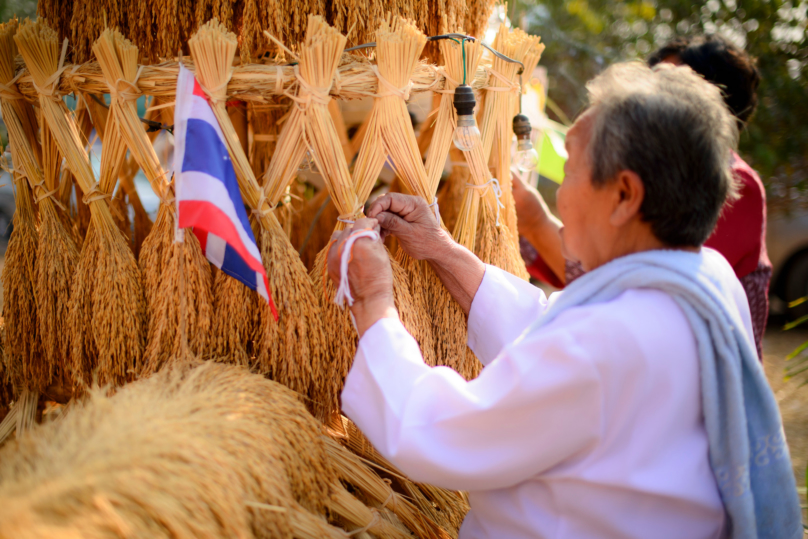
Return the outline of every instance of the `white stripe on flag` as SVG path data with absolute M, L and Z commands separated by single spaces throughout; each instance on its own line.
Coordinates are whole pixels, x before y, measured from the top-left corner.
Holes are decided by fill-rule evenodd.
M 223 239 L 213 234 L 208 233 L 206 247 L 206 258 L 218 268 L 221 269 L 223 262 L 224 262 L 226 243 Z
M 181 172 L 180 182 L 183 189 L 177 195 L 178 202 L 185 201 L 195 201 L 208 202 L 220 209 L 235 226 L 241 240 L 250 255 L 257 260 L 261 260 L 260 253 L 239 219 L 233 202 L 227 190 L 222 182 L 216 178 L 203 172 L 194 171 Z
M 269 295 L 266 289 L 264 277 L 261 273 L 256 272 L 256 278 L 257 286 L 256 290 L 258 294 L 268 302 L 269 300 Z
M 197 95 L 191 94 L 189 98 L 188 118 L 204 121 L 212 126 L 219 138 L 222 144 L 226 146 L 226 143 L 218 122 L 209 103 L 203 98 Z

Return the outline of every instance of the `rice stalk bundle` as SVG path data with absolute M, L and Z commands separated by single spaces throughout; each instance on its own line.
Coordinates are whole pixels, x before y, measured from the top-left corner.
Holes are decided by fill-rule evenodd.
M 284 58 L 274 62 L 245 64 L 234 67 L 225 94 L 233 99 L 262 104 L 271 103 L 273 99 L 296 90 L 297 82 L 293 67 Z M 352 55 L 345 57 L 337 72 L 330 94 L 334 97 L 349 100 L 373 96 L 380 91 L 378 77 L 372 70 L 373 66 L 365 57 Z M 155 98 L 169 102 L 175 99 L 179 61 L 171 59 L 156 65 L 141 65 L 141 74 L 136 83 L 138 90 Z M 95 94 L 108 93 L 108 85 L 96 61 L 72 66 L 63 72 L 55 88 L 56 93 L 77 92 Z M 411 77 L 412 84 L 411 93 L 440 90 L 445 82 L 443 75 L 431 64 L 421 59 Z M 26 71 L 18 82 L 19 91 L 30 103 L 39 99 L 31 77 Z M 472 82 L 474 89 L 486 88 L 487 82 L 485 72 L 479 69 Z M 183 57 L 182 62 L 194 68 L 187 57 Z
M 134 212 L 133 243 L 133 250 L 136 258 L 139 257 L 142 246 L 145 240 L 149 235 L 152 229 L 153 224 L 146 211 L 138 194 L 133 180 L 140 169 L 134 157 L 130 156 L 125 162 L 119 181 L 119 185 L 126 197 Z
M 242 369 L 209 362 L 195 368 L 183 364 L 130 385 L 108 398 L 103 390 L 94 390 L 87 401 L 79 404 L 61 421 L 50 423 L 4 447 L 0 465 L 0 536 L 30 537 L 123 535 L 157 537 L 246 537 L 283 538 L 300 537 L 297 527 L 318 529 L 324 537 L 340 537 L 324 518 L 331 491 L 340 485 L 329 462 L 317 422 L 307 413 L 293 392 Z
M 309 16 L 305 43 L 300 52 L 300 59 L 296 71 L 300 86 L 298 93 L 292 97 L 294 104 L 281 132 L 275 154 L 266 173 L 264 188 L 270 201 L 275 202 L 296 172 L 299 164 L 308 148 L 318 169 L 322 174 L 337 209 L 348 220 L 361 211 L 334 124 L 328 109 L 328 90 L 345 45 L 345 38 L 317 16 Z M 353 356 L 356 336 L 348 314 L 329 301 L 319 284 L 327 253 L 321 252 L 316 258 L 312 272 L 315 277 L 307 288 L 319 304 L 323 319 L 323 330 L 334 337 L 323 342 L 323 351 L 328 352 L 321 363 L 311 365 L 313 379 L 310 390 L 310 396 L 316 407 L 315 414 L 324 421 L 339 409 L 339 392 Z
M 337 131 L 329 105 L 328 86 L 339 63 L 346 39 L 318 16 L 309 16 L 307 38 L 301 49 L 298 70 L 300 89 L 292 98 L 295 104 L 283 128 L 277 152 L 268 169 L 267 178 L 274 178 L 266 183 L 270 200 L 276 200 L 279 185 L 284 185 L 295 171 L 294 167 L 299 161 L 285 159 L 286 154 L 297 156 L 308 148 L 318 169 L 322 174 L 331 197 L 340 215 L 336 230 L 342 230 L 344 221 L 352 221 L 361 215 L 365 198 L 369 195 L 369 191 L 358 192 L 351 177 L 345 157 L 346 149 Z M 321 277 L 324 273 L 328 249 L 324 249 L 316 259 L 312 272 L 316 292 L 326 319 L 335 325 L 325 324 L 326 332 L 339 336 L 331 345 L 331 365 L 322 372 L 315 371 L 316 378 L 311 398 L 324 406 L 323 413 L 336 412 L 339 408 L 338 396 L 355 354 L 357 336 L 350 318 L 350 314 L 333 303 L 333 287 L 321 287 Z M 422 337 L 418 319 L 412 315 L 412 301 L 404 274 L 394 267 L 394 291 L 397 305 L 403 321 L 417 338 Z
M 451 170 L 449 176 L 441 188 L 438 194 L 438 201 L 440 209 L 441 217 L 448 230 L 454 230 L 464 196 L 467 190 L 467 186 L 469 175 L 469 169 L 461 151 L 453 146 L 450 149 L 449 153 L 451 164 Z
M 117 138 L 107 133 L 106 156 L 102 156 L 102 178 L 97 186 L 75 123 L 55 90 L 60 73 L 64 68 L 56 33 L 41 18 L 34 22 L 26 20 L 20 27 L 14 38 L 38 89 L 40 106 L 44 120 L 91 208 L 92 222 L 82 249 L 72 287 L 69 323 L 72 332 L 71 358 L 76 379 L 88 382 L 95 373 L 101 383 L 121 384 L 130 379 L 143 354 L 145 305 L 136 262 L 124 238 L 115 225 L 106 200 L 116 180 L 111 169 L 119 164 L 125 152 L 124 144 L 111 142 Z
M 92 48 L 109 86 L 111 96 L 110 115 L 114 121 L 113 125 L 120 126 L 121 135 L 155 192 L 161 195 L 161 211 L 166 207 L 160 227 L 152 228 L 152 233 L 144 242 L 140 269 L 147 300 L 147 344 L 144 357 L 142 374 L 149 375 L 180 354 L 187 338 L 191 353 L 201 356 L 207 355 L 213 306 L 212 301 L 210 267 L 195 237 L 188 232 L 182 245 L 174 245 L 174 210 L 171 198 L 172 189 L 150 139 L 144 130 L 137 113 L 136 100 L 141 94 L 131 86 L 138 76 L 137 48 L 117 31 L 106 28 Z M 180 280 L 185 280 L 187 288 L 181 290 Z M 183 291 L 178 296 L 170 293 Z
M 372 463 L 379 474 L 391 480 L 394 485 L 408 496 L 417 507 L 433 521 L 437 523 L 453 537 L 457 537 L 461 525 L 469 508 L 468 502 L 463 494 L 427 484 L 413 482 L 409 479 L 378 452 L 354 423 L 344 416 L 339 416 L 338 425 L 329 425 L 329 435 L 360 458 Z
M 41 362 L 42 346 L 36 311 L 35 264 L 38 245 L 38 234 L 34 219 L 34 210 L 27 178 L 15 171 L 13 175 L 17 195 L 15 201 L 16 207 L 13 219 L 13 230 L 7 246 L 2 272 L 3 294 L 3 316 L 6 326 L 4 346 L 6 353 L 7 374 L 16 390 L 30 387 L 42 388 L 50 382 L 49 369 Z
M 454 233 L 454 239 L 476 254 L 484 263 L 497 266 L 527 281 L 528 275 L 524 262 L 509 229 L 504 223 L 504 205 L 500 199 L 502 194 L 492 177 L 483 154 L 483 147 L 477 143 L 469 152 L 463 152 L 468 166 L 469 176 Z
M 17 392 L 29 387 L 42 390 L 51 382 L 52 366 L 43 360 L 41 336 L 37 317 L 36 260 L 39 240 L 31 191 L 29 183 L 36 185 L 43 182 L 43 173 L 41 167 L 41 151 L 35 134 L 37 127 L 33 109 L 19 97 L 14 84 L 16 48 L 13 37 L 18 27 L 18 21 L 13 19 L 0 26 L 0 81 L 6 88 L 0 94 L 2 114 L 14 152 L 14 170 L 12 174 L 16 193 L 16 208 L 13 218 L 13 230 L 6 250 L 2 276 L 4 298 L 3 313 L 5 325 L 4 338 L 4 347 L 7 351 L 6 362 L 6 375 Z
M 476 41 L 463 41 L 459 44 L 449 40 L 440 40 L 440 46 L 445 64 L 443 68 L 446 80 L 444 89 L 440 91 L 440 103 L 437 110 L 433 133 L 426 160 L 425 167 L 428 179 L 429 192 L 436 193 L 449 151 L 452 146 L 452 140 L 457 122 L 456 113 L 453 103 L 455 89 L 458 85 L 468 83 L 470 74 L 475 74 L 484 48 Z
M 421 159 L 419 150 L 407 112 L 405 100 L 407 86 L 425 40 L 424 36 L 405 20 L 395 19 L 392 23 L 384 22 L 377 33 L 378 76 L 384 91 L 376 97 L 368 130 L 369 144 L 364 145 L 357 160 L 355 176 L 360 184 L 376 177 L 386 155 L 389 155 L 398 175 L 410 193 L 421 197 L 429 203 L 434 202 L 440 174 L 435 172 L 431 181 Z M 468 376 L 465 317 L 460 307 L 426 262 L 410 260 L 406 254 L 400 253 L 398 260 L 410 276 L 410 289 L 417 292 L 412 297 L 431 316 L 435 350 L 434 357 L 421 347 L 428 364 L 449 366 Z M 439 144 L 447 145 L 443 135 L 433 137 L 433 169 L 442 168 L 442 162 L 437 150 Z M 458 64 L 462 72 L 462 61 Z
M 66 2 L 59 0 L 43 0 L 37 2 L 37 15 L 51 21 L 58 33 L 58 38 L 60 42 L 71 36 L 71 23 L 74 6 L 74 2 Z
M 358 534 L 365 530 L 379 538 L 446 537 L 445 533 L 387 485 L 374 471 L 323 435 L 322 428 L 299 401 L 299 395 L 280 385 L 232 365 L 180 361 L 154 376 L 129 385 L 111 396 L 103 389 L 95 389 L 60 421 L 52 422 L 22 436 L 0 449 L 0 535 L 27 538 L 95 536 L 172 537 L 345 538 L 345 530 Z
M 446 530 L 442 528 L 421 511 L 417 506 L 403 496 L 392 489 L 389 482 L 385 481 L 359 457 L 353 454 L 331 438 L 324 438 L 327 452 L 331 463 L 340 479 L 347 483 L 365 499 L 369 505 L 380 505 L 379 509 L 386 509 L 392 512 L 400 521 L 406 527 L 404 531 L 411 530 L 416 536 L 424 538 L 446 539 L 450 537 Z
M 519 85 L 518 64 L 507 62 L 495 56 L 488 71 L 489 76 L 485 104 L 482 109 L 481 130 L 482 140 L 486 162 L 490 156 L 502 191 L 503 220 L 515 242 L 519 242 L 516 222 L 516 215 L 512 192 L 510 169 L 510 155 L 513 137 L 512 119 L 517 112 L 522 89 Z M 520 29 L 508 30 L 505 25 L 501 25 L 493 43 L 493 48 L 508 57 L 523 63 L 525 68 L 522 77 L 529 80 L 544 48 L 539 36 L 530 36 Z
M 79 254 L 74 238 L 65 227 L 65 221 L 60 217 L 57 207 L 61 204 L 55 196 L 58 192 L 61 157 L 50 129 L 45 125 L 41 131 L 44 175 L 43 185 L 36 189 L 40 222 L 39 241 L 35 266 L 37 298 L 37 314 L 42 345 L 43 361 L 49 370 L 50 383 L 72 386 L 72 378 L 70 371 L 70 329 L 68 325 L 71 287 Z
M 255 339 L 255 366 L 261 374 L 276 376 L 275 380 L 304 394 L 309 394 L 314 373 L 327 373 L 325 341 L 319 306 L 305 269 L 272 211 L 287 185 L 280 186 L 279 182 L 291 180 L 291 176 L 267 174 L 264 189 L 260 186 L 226 112 L 225 97 L 227 82 L 232 75 L 232 66 L 237 44 L 235 36 L 214 19 L 200 28 L 189 43 L 196 67 L 196 77 L 205 90 L 226 140 L 243 198 L 260 223 L 259 242 L 272 296 L 278 310 L 277 321 L 264 301 L 259 302 L 259 323 L 255 334 L 246 337 Z M 291 159 L 284 148 L 282 132 L 272 162 Z M 313 410 L 320 415 L 320 401 L 314 399 Z M 292 121 L 290 117 L 283 126 L 285 132 Z M 216 335 L 219 342 L 226 341 L 227 337 Z M 295 163 L 303 159 L 300 154 Z

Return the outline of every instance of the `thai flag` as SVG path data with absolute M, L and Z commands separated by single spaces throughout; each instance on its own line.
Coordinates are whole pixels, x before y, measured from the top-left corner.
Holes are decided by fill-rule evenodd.
M 278 315 L 271 297 L 267 278 L 239 189 L 235 173 L 223 135 L 205 94 L 191 72 L 180 64 L 175 106 L 175 193 L 177 204 L 177 227 L 182 228 L 192 227 L 208 260 L 224 272 L 240 281 L 267 300 L 276 320 Z

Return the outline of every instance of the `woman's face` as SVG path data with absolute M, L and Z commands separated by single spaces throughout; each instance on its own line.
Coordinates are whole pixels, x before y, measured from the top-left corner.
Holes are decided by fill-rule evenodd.
M 581 262 L 585 270 L 589 271 L 602 264 L 603 249 L 609 241 L 608 234 L 610 228 L 609 221 L 613 206 L 611 190 L 604 188 L 595 188 L 592 183 L 592 171 L 588 149 L 595 114 L 591 111 L 581 116 L 570 129 L 567 135 L 565 144 L 569 157 L 565 164 L 565 177 L 557 193 L 557 209 L 564 226 L 561 230 L 562 252 L 567 259 Z

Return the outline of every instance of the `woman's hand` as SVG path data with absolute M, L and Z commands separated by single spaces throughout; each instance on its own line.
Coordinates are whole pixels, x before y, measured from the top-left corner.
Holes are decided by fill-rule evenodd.
M 388 253 L 381 241 L 360 237 L 352 246 L 348 268 L 348 280 L 354 302 L 351 308 L 360 338 L 369 327 L 381 318 L 397 318 L 398 314 L 395 308 L 392 271 Z M 377 219 L 360 219 L 343 231 L 334 233 L 332 237 L 333 242 L 328 254 L 328 273 L 338 289 L 341 277 L 340 262 L 345 242 L 351 235 L 363 230 L 374 230 L 379 232 Z
M 384 234 L 393 234 L 398 240 L 400 245 L 408 255 L 415 259 L 428 261 L 437 275 L 467 315 L 474 297 L 485 273 L 485 266 L 473 253 L 455 242 L 449 234 L 441 228 L 432 208 L 421 197 L 391 193 L 378 198 L 371 206 L 367 216 L 377 219 Z
M 408 255 L 417 260 L 423 260 L 434 261 L 443 254 L 447 252 L 454 242 L 449 234 L 443 230 L 435 216 L 434 210 L 420 197 L 395 193 L 389 193 L 377 198 L 370 207 L 368 211 L 368 217 L 376 219 L 381 227 L 383 240 L 389 233 L 398 239 L 400 245 Z

